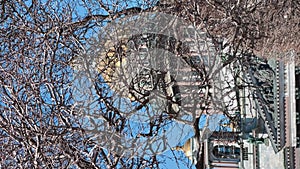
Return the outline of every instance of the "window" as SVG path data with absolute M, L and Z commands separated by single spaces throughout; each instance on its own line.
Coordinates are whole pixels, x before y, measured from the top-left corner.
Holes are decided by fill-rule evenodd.
M 240 148 L 233 146 L 218 145 L 214 147 L 213 152 L 213 153 L 216 158 L 229 159 L 239 159 L 240 155 Z

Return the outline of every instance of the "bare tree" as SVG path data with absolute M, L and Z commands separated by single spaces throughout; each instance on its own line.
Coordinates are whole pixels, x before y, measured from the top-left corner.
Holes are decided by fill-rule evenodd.
M 250 56 L 257 55 L 268 58 L 272 56 L 281 57 L 282 52 L 294 52 L 297 60 L 299 56 L 299 2 L 288 0 L 280 2 L 266 1 L 219 1 L 215 0 L 199 1 L 195 0 L 189 1 L 128 1 L 124 0 L 108 1 L 79 0 L 72 2 L 63 1 L 59 3 L 55 1 L 17 1 L 3 0 L 0 4 L 0 42 L 1 46 L 0 61 L 0 108 L 1 112 L 0 119 L 0 166 L 4 168 L 120 168 L 159 168 L 163 158 L 143 154 L 134 159 L 135 152 L 124 151 L 123 139 L 116 136 L 130 136 L 132 143 L 145 146 L 145 150 L 161 151 L 139 141 L 146 138 L 160 140 L 166 139 L 161 133 L 176 120 L 191 125 L 195 131 L 195 135 L 199 135 L 199 122 L 203 113 L 210 114 L 223 113 L 233 122 L 239 117 L 233 112 L 239 111 L 239 96 L 237 92 L 239 88 L 254 88 L 249 81 L 242 82 L 245 78 L 243 72 L 248 69 Z M 122 62 L 129 50 L 137 50 L 138 42 L 144 35 L 131 36 L 123 45 L 122 39 L 104 54 L 107 59 L 102 61 L 98 75 L 88 84 L 94 88 L 89 91 L 74 94 L 74 84 L 87 82 L 84 80 L 74 83 L 74 76 L 78 74 L 73 64 L 81 58 L 91 46 L 91 37 L 101 31 L 107 24 L 127 16 L 132 16 L 149 12 L 161 12 L 174 16 L 178 16 L 196 28 L 204 31 L 207 38 L 205 42 L 212 46 L 217 59 L 210 59 L 209 64 L 217 64 L 221 67 L 213 68 L 208 66 L 204 56 L 199 61 L 192 59 L 189 43 L 177 41 L 176 35 L 168 37 L 158 34 L 147 34 L 147 47 L 151 49 L 151 43 L 171 53 L 175 53 L 180 56 L 186 68 L 191 70 L 193 82 L 197 88 L 197 96 L 179 94 L 175 75 L 170 76 L 167 71 L 150 70 L 140 71 L 121 93 L 112 93 L 115 69 L 116 62 Z M 196 119 L 191 122 L 183 118 L 178 108 L 186 103 L 182 102 L 190 97 L 196 102 L 188 106 L 193 110 L 202 110 L 191 115 Z M 133 106 L 133 112 L 141 112 L 151 119 L 140 126 L 130 121 L 128 113 Z M 156 113 L 149 102 L 150 93 L 156 90 L 166 102 L 161 104 Z M 95 94 L 91 104 L 86 105 L 85 94 Z M 133 99 L 124 101 L 129 107 L 119 104 L 123 101 L 119 94 L 123 94 Z M 113 137 L 93 132 L 95 130 L 112 132 Z M 225 77 L 225 73 L 234 77 L 216 82 L 214 78 Z M 146 77 L 155 77 L 151 84 Z M 166 53 L 161 53 L 160 59 L 164 60 Z M 129 70 L 133 68 L 124 67 L 119 70 Z M 170 145 L 165 144 L 162 149 L 168 149 Z M 91 122 L 87 124 L 82 114 Z M 91 121 L 97 117 L 101 120 Z M 93 110 L 86 113 L 87 108 Z M 164 142 L 157 142 L 158 146 Z
M 100 146 L 94 141 L 93 137 L 84 132 L 82 120 L 78 116 L 80 109 L 75 105 L 71 85 L 73 71 L 69 62 L 83 50 L 86 38 L 94 31 L 101 26 L 101 22 L 89 21 L 95 19 L 102 21 L 109 16 L 92 16 L 93 10 L 84 2 L 79 1 L 71 3 L 65 2 L 58 3 L 54 1 L 34 1 L 30 2 L 14 1 L 1 1 L 1 102 L 1 114 L 0 118 L 1 132 L 1 168 L 39 168 L 43 167 L 50 168 L 110 168 L 121 167 L 132 168 L 136 166 L 145 167 L 157 166 L 157 158 L 137 159 L 129 160 L 116 155 Z M 98 2 L 90 2 L 96 4 L 98 9 L 105 10 L 106 5 Z M 103 139 L 103 144 L 111 140 Z M 107 114 L 114 110 L 106 110 Z M 114 124 L 114 119 L 108 119 Z M 85 9 L 80 9 L 81 5 Z

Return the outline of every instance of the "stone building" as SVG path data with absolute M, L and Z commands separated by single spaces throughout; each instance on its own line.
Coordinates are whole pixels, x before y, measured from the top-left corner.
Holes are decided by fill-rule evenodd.
M 252 56 L 245 60 L 242 66 L 238 67 L 234 64 L 230 64 L 222 69 L 218 69 L 222 63 L 221 58 L 213 57 L 218 55 L 209 39 L 205 38 L 205 34 L 198 34 L 205 39 L 197 42 L 198 47 L 209 46 L 205 49 L 196 48 L 192 37 L 186 37 L 184 44 L 173 37 L 159 34 L 141 34 L 131 37 L 122 37 L 122 41 L 100 55 L 107 55 L 98 68 L 105 80 L 112 89 L 133 101 L 145 103 L 152 91 L 156 91 L 162 95 L 155 104 L 168 113 L 179 120 L 186 114 L 198 117 L 202 114 L 226 114 L 232 127 L 232 131 L 211 131 L 210 135 L 200 140 L 196 137 L 188 140 L 183 146 L 177 147 L 177 150 L 183 150 L 192 163 L 203 168 L 243 168 L 247 169 L 274 168 L 300 169 L 300 152 L 299 148 L 300 128 L 299 116 L 300 108 L 300 90 L 299 67 L 295 67 L 293 58 L 285 61 L 260 59 Z M 214 108 L 205 102 L 195 99 L 195 93 L 197 98 L 212 98 L 211 102 L 215 103 Z M 163 49 L 168 52 L 154 51 L 155 59 L 148 54 L 152 47 Z M 212 87 L 211 82 L 205 81 L 208 76 L 215 81 Z M 129 50 L 134 48 L 138 54 Z M 115 77 L 120 78 L 114 82 Z M 218 70 L 217 74 L 211 73 Z M 211 72 L 206 74 L 202 72 Z
M 197 154 L 201 157 L 197 160 L 202 163 L 196 166 L 209 169 L 212 168 L 234 168 L 257 169 L 261 168 L 296 169 L 300 168 L 299 116 L 299 71 L 299 67 L 295 67 L 292 59 L 288 62 L 269 60 L 262 60 L 254 57 L 251 63 L 259 62 L 260 65 L 252 65 L 257 68 L 249 68 L 249 71 L 244 72 L 248 76 L 244 76 L 254 85 L 260 84 L 256 87 L 252 87 L 241 89 L 248 92 L 255 91 L 255 96 L 249 100 L 243 99 L 245 92 L 241 92 L 241 101 L 242 111 L 240 114 L 240 120 L 236 130 L 231 132 L 221 131 L 217 131 L 199 143 L 203 147 L 202 151 Z M 271 78 L 267 85 L 263 78 Z M 265 77 L 266 72 L 273 73 Z

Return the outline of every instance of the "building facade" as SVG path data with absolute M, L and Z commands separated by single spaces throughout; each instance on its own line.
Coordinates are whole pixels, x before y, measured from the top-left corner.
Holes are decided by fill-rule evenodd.
M 240 96 L 241 109 L 240 120 L 236 129 L 230 132 L 218 130 L 214 132 L 202 142 L 203 146 L 203 151 L 199 152 L 203 160 L 201 166 L 208 169 L 217 168 L 243 168 L 248 169 L 271 168 L 300 169 L 299 124 L 299 72 L 299 67 L 295 67 L 292 59 L 288 62 L 272 60 L 264 60 L 254 57 L 250 62 L 254 65 L 249 66 L 247 71 L 243 72 L 245 78 L 244 83 L 250 86 L 241 89 Z M 244 97 L 250 93 L 252 97 Z

